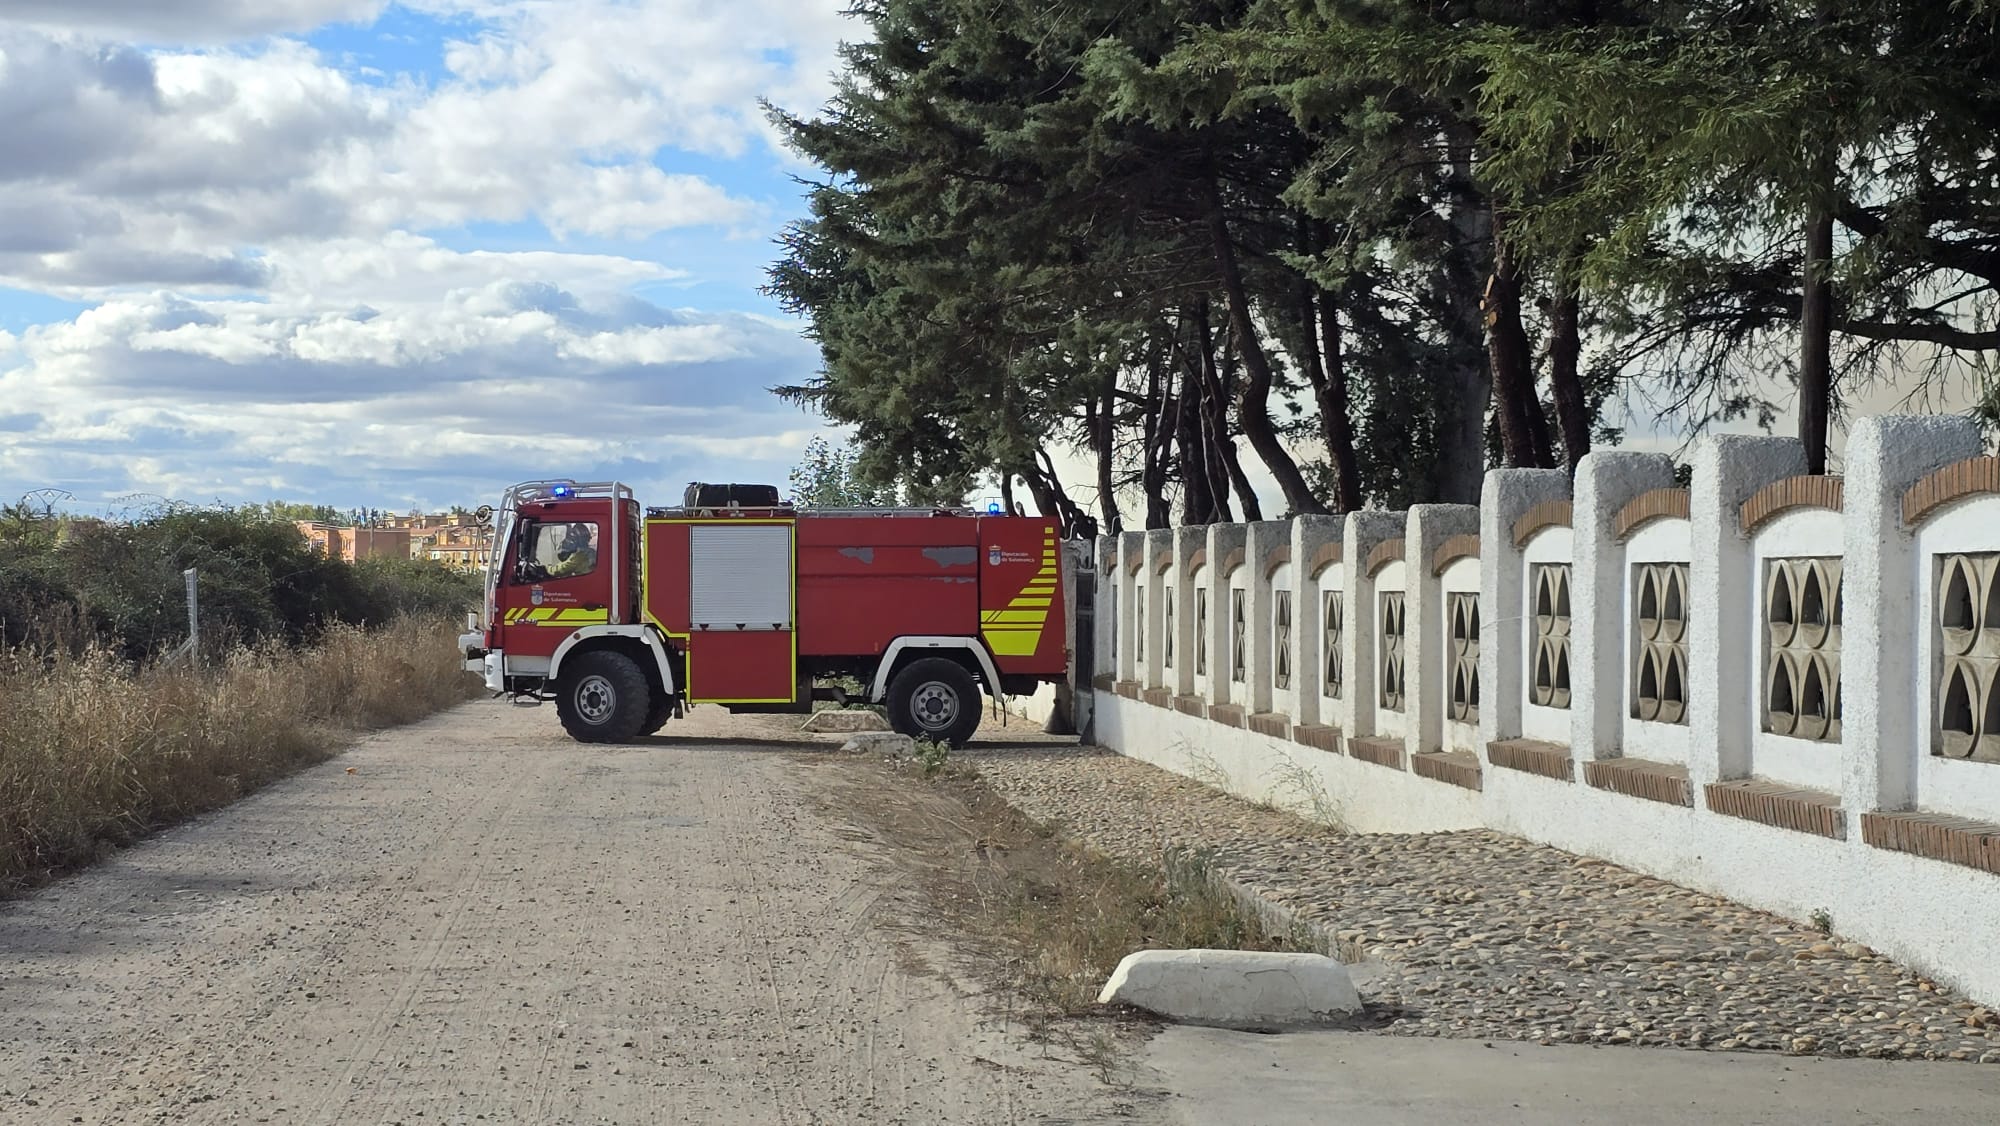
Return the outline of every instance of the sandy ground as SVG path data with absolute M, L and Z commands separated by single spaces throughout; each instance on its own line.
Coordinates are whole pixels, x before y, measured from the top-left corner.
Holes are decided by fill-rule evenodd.
M 0 1121 L 31 1123 L 865 1123 L 1155 1121 L 1156 1100 L 1108 1084 L 994 1016 L 1005 1006 L 954 974 L 952 953 L 918 924 L 921 904 L 873 832 L 844 818 L 815 793 L 811 747 L 771 748 L 765 736 L 797 722 L 701 710 L 660 739 L 623 748 L 582 747 L 563 738 L 552 711 L 486 702 L 366 740 L 343 756 L 38 893 L 0 905 Z

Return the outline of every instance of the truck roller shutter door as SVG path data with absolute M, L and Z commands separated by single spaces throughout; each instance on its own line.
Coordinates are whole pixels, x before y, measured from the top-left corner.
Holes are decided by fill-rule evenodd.
M 696 630 L 791 630 L 794 562 L 792 546 L 793 527 L 789 524 L 696 524 L 690 529 L 691 595 L 691 626 Z

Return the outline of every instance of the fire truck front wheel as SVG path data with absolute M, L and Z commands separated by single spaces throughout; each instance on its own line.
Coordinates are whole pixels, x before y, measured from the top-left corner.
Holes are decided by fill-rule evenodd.
M 631 659 L 614 651 L 598 650 L 577 654 L 564 664 L 557 697 L 557 710 L 564 728 L 579 742 L 623 743 L 637 736 L 649 713 L 649 686 L 645 675 Z
M 913 662 L 895 675 L 889 686 L 887 703 L 892 728 L 914 738 L 927 738 L 957 746 L 963 745 L 977 728 L 981 713 L 979 690 L 970 673 L 956 661 L 940 658 L 927 658 Z

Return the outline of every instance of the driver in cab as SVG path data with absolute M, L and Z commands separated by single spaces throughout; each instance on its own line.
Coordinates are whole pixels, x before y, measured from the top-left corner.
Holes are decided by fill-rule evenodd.
M 548 572 L 551 578 L 575 577 L 590 573 L 595 566 L 597 552 L 594 543 L 595 525 L 583 523 L 574 523 L 569 525 L 557 553 L 557 564 Z

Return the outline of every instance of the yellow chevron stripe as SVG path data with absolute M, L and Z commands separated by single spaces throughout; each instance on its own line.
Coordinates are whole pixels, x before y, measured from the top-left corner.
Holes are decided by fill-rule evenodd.
M 982 612 L 982 624 L 1007 623 L 1016 623 L 1031 624 L 1038 628 L 1046 623 L 1048 612 L 1044 610 L 1028 610 L 1004 609 Z

